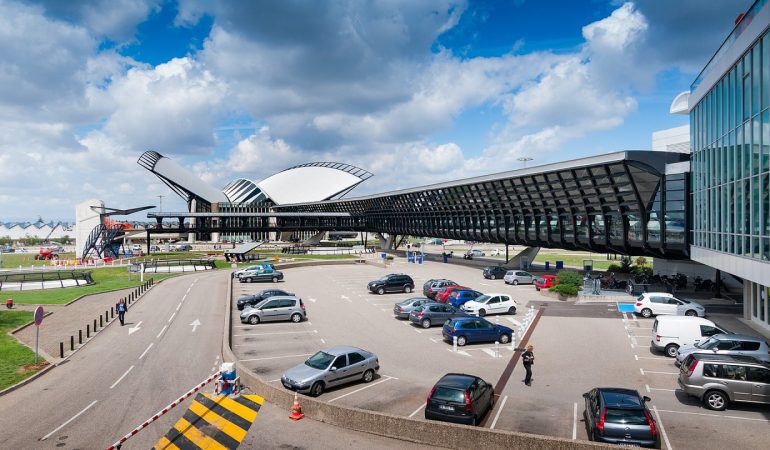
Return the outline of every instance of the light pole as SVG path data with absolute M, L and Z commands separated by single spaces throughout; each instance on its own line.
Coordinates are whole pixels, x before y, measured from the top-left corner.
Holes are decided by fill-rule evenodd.
M 162 198 L 165 196 L 163 195 L 158 195 L 159 201 L 159 212 L 162 212 Z
M 533 160 L 533 158 L 528 156 L 523 156 L 518 158 L 517 157 L 518 161 L 522 161 L 525 169 L 527 166 L 527 162 Z

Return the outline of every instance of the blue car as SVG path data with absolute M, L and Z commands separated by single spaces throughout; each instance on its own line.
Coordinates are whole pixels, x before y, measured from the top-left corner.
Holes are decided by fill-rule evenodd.
M 442 334 L 445 340 L 450 341 L 456 336 L 458 346 L 463 346 L 467 343 L 484 342 L 499 342 L 503 344 L 509 343 L 513 335 L 513 329 L 492 323 L 482 318 L 469 317 L 471 318 L 455 318 L 447 320 L 444 325 Z
M 456 308 L 460 308 L 464 304 L 469 301 L 474 300 L 482 295 L 482 293 L 477 291 L 471 290 L 458 290 L 451 293 L 447 299 L 446 303 Z

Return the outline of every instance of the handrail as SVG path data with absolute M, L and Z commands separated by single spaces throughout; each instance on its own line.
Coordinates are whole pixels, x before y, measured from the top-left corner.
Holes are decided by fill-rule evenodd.
M 0 272 L 0 292 L 4 287 L 9 288 L 7 284 L 11 283 L 14 291 L 19 291 L 24 290 L 25 284 L 33 284 L 34 287 L 27 286 L 28 291 L 30 289 L 34 290 L 39 289 L 36 285 L 40 282 L 40 288 L 44 288 L 44 282 L 58 281 L 61 287 L 72 287 L 63 285 L 65 280 L 77 280 L 77 286 L 81 285 L 80 280 L 84 281 L 83 285 L 93 284 L 94 282 L 91 271 L 77 270 L 47 270 L 45 271 L 8 271 Z

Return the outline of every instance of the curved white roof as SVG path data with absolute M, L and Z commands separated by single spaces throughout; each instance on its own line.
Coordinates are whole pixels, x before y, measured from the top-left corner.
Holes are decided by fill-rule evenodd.
M 311 163 L 290 168 L 269 177 L 256 185 L 277 204 L 281 205 L 326 200 L 345 193 L 366 179 L 373 175 L 362 169 L 339 163 Z
M 689 103 L 690 91 L 685 91 L 677 95 L 670 106 L 670 114 L 689 114 Z
M 225 202 L 229 201 L 226 195 L 219 190 L 212 187 L 174 161 L 153 151 L 147 151 L 140 158 L 138 163 L 159 177 L 170 187 L 184 198 L 184 196 L 180 191 L 193 195 L 212 203 Z

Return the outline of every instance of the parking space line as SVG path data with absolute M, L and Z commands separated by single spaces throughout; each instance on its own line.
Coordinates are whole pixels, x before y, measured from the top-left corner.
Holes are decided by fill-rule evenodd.
M 668 450 L 673 450 L 662 422 L 660 415 L 656 406 L 653 406 L 653 409 L 658 420 L 658 424 L 665 443 Z
M 573 409 L 573 423 L 572 436 L 572 440 L 576 440 L 577 434 L 577 411 L 578 405 L 575 401 Z
M 679 372 L 667 372 L 655 371 L 645 370 L 641 368 L 640 369 L 642 375 L 649 374 L 654 374 L 673 375 L 679 375 Z
M 504 396 L 501 402 L 497 412 L 490 427 L 490 429 L 494 429 L 496 425 L 498 419 L 500 415 L 502 410 L 504 407 L 508 397 L 509 396 Z
M 660 357 L 641 357 L 637 355 L 634 355 L 636 360 L 642 359 L 655 360 L 665 360 L 668 358 Z
M 313 354 L 296 354 L 294 355 L 287 355 L 271 357 L 256 358 L 250 359 L 244 359 L 238 360 L 242 362 L 260 361 L 265 360 L 280 359 L 285 358 L 300 357 L 309 356 Z
M 465 351 L 461 350 L 457 350 L 456 354 L 462 354 L 460 355 L 471 357 L 471 355 Z M 452 348 L 450 348 L 446 349 L 450 352 L 455 353 Z
M 335 398 L 328 401 L 328 403 L 330 403 L 350 395 L 357 393 L 361 391 L 377 385 L 396 378 L 387 376 L 384 379 L 379 381 L 375 383 L 369 384 L 363 387 Z
M 426 407 L 426 403 L 423 403 L 420 407 L 408 416 L 410 418 L 414 417 L 414 416 Z
M 658 411 L 667 413 L 684 414 L 703 416 L 709 417 L 730 419 L 741 420 L 756 421 L 761 422 L 770 422 L 770 420 L 766 419 L 754 418 L 749 418 L 737 416 L 726 415 L 712 414 L 691 412 L 685 411 L 663 410 L 658 410 L 654 405 L 653 408 L 657 413 Z
M 281 332 L 254 333 L 246 334 L 235 334 L 232 336 L 237 337 L 260 336 L 273 335 L 299 334 L 310 333 L 318 333 L 318 330 L 306 330 L 304 331 Z
M 648 386 L 648 390 L 651 391 L 661 391 L 670 392 L 674 392 L 683 391 L 680 389 L 674 389 L 656 388 L 649 388 Z

